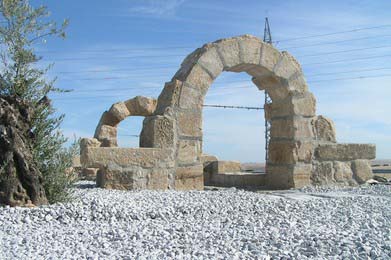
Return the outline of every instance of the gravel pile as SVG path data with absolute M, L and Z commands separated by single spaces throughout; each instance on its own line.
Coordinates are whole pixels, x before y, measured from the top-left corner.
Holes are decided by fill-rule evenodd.
M 90 182 L 79 182 L 74 192 L 75 200 L 71 203 L 51 205 L 31 209 L 19 208 L 0 208 L 0 259 L 119 259 L 247 259 L 251 258 L 262 259 L 365 259 L 370 258 L 391 259 L 391 186 L 377 186 L 343 189 L 336 188 L 320 189 L 309 188 L 296 191 L 264 192 L 258 193 L 233 189 L 200 192 L 150 191 L 129 192 L 98 189 Z

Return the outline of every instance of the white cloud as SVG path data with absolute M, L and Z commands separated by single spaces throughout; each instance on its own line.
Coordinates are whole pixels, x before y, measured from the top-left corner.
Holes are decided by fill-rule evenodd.
M 141 4 L 135 6 L 128 9 L 129 14 L 141 15 L 156 16 L 161 16 L 166 15 L 170 16 L 175 14 L 177 9 L 186 1 L 184 0 L 145 0 L 140 3 Z

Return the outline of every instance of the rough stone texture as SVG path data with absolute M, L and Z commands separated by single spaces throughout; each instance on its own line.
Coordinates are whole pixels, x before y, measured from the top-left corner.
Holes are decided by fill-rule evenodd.
M 102 188 L 112 189 L 129 190 L 154 189 L 152 190 L 165 190 L 169 188 L 168 177 L 169 173 L 169 169 L 160 169 L 156 168 L 152 169 L 147 169 L 140 167 L 122 167 L 112 164 L 108 164 L 108 165 L 99 169 L 97 179 L 97 185 Z
M 341 161 L 347 161 L 359 159 L 369 159 L 367 160 L 375 159 L 376 155 L 376 149 L 375 145 L 369 144 L 321 144 L 316 148 L 315 153 L 316 159 L 322 161 L 334 161 L 332 160 Z
M 213 171 L 216 173 L 227 173 L 240 172 L 241 170 L 241 165 L 239 161 L 214 161 L 216 162 L 212 162 Z
M 313 143 L 308 141 L 279 141 L 277 142 L 272 139 L 269 146 L 269 159 L 270 163 L 277 164 L 294 164 L 298 162 L 305 162 L 309 163 L 311 161 L 313 153 Z
M 173 118 L 168 116 L 163 116 L 157 115 L 159 116 L 146 117 L 143 123 L 143 127 L 140 138 L 140 147 L 151 147 L 155 148 L 172 147 L 175 141 L 175 130 L 174 132 L 175 124 Z
M 366 182 L 367 180 L 372 179 L 373 175 L 371 165 L 369 161 L 367 160 L 353 160 L 352 163 L 353 176 L 356 181 L 360 184 L 362 184 Z
M 211 185 L 210 180 L 211 180 L 211 176 L 214 172 L 213 162 L 219 161 L 217 157 L 212 155 L 202 154 L 200 158 L 200 162 L 203 163 L 204 180 L 204 184 L 207 185 Z
M 137 97 L 128 100 L 124 102 L 128 111 L 129 111 L 130 115 L 135 116 L 150 116 L 154 114 L 156 108 L 157 102 L 155 99 L 141 96 L 137 96 Z
M 259 174 L 240 172 L 236 172 L 234 173 L 216 173 L 211 176 L 210 184 L 211 186 L 226 187 L 248 188 L 253 187 L 263 187 L 267 185 L 267 174 Z
M 18 98 L 1 96 L 0 99 L 0 205 L 21 206 L 28 206 L 32 204 L 37 205 L 46 204 L 47 200 L 43 186 L 43 181 L 41 173 L 34 162 L 32 152 L 31 141 L 34 137 L 31 131 L 32 127 L 32 122 L 33 110 L 32 105 Z
M 336 133 L 334 124 L 332 120 L 327 118 L 323 116 L 318 116 L 314 118 L 313 118 L 311 123 L 313 128 L 313 133 L 317 140 L 336 143 Z
M 167 167 L 168 168 L 173 167 L 172 156 L 171 151 L 167 149 L 151 148 L 111 148 L 107 147 L 91 148 L 91 147 L 84 150 L 82 155 L 83 161 L 84 166 L 90 168 L 100 168 L 106 166 L 111 163 L 122 167 L 137 166 L 145 168 Z
M 244 72 L 250 74 L 255 85 L 260 89 L 268 92 L 273 102 L 265 107 L 265 118 L 272 122 L 271 140 L 269 146 L 269 155 L 267 183 L 270 187 L 281 188 L 301 187 L 306 185 L 336 183 L 343 185 L 354 185 L 360 178 L 365 179 L 364 163 L 354 166 L 359 176 L 353 175 L 352 161 L 374 159 L 376 148 L 372 145 L 336 145 L 335 130 L 332 121 L 322 116 L 316 116 L 316 99 L 308 89 L 300 64 L 288 52 L 280 52 L 272 46 L 250 35 L 245 35 L 211 42 L 197 49 L 186 57 L 170 82 L 166 83 L 157 101 L 141 97 L 118 103 L 102 115 L 95 135 L 102 142 L 101 146 L 115 145 L 112 141 L 114 134 L 107 126 L 114 127 L 128 114 L 147 116 L 144 121 L 140 141 L 140 147 L 148 147 L 156 149 L 148 152 L 142 149 L 126 150 L 127 155 L 121 150 L 109 150 L 98 152 L 97 148 L 86 148 L 86 158 L 101 160 L 102 175 L 111 161 L 118 167 L 106 170 L 107 176 L 118 175 L 119 180 L 124 179 L 124 184 L 112 182 L 111 187 L 133 188 L 138 187 L 156 187 L 146 182 L 149 166 L 151 171 L 166 167 L 173 170 L 161 178 L 167 178 L 168 186 L 177 189 L 202 189 L 204 175 L 207 183 L 213 176 L 214 170 L 211 175 L 208 166 L 204 166 L 205 175 L 200 174 L 199 165 L 203 164 L 202 153 L 202 108 L 205 96 L 211 84 L 223 71 Z M 134 176 L 143 175 L 140 182 L 134 182 Z M 184 178 L 187 174 L 191 177 L 195 170 L 200 176 Z M 165 162 L 164 153 L 170 157 L 170 163 Z M 214 162 L 207 165 L 218 165 L 224 162 Z M 90 165 L 97 165 L 93 160 L 89 160 Z M 160 159 L 166 166 L 158 165 Z M 240 178 L 229 176 L 230 179 Z

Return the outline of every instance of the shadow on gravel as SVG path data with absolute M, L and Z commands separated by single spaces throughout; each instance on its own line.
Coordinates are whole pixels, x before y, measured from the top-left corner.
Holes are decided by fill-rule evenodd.
M 76 188 L 81 189 L 92 189 L 97 188 L 96 184 L 94 183 L 77 183 L 73 186 Z

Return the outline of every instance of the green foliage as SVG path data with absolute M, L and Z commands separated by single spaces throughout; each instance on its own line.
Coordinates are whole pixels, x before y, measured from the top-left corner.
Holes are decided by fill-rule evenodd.
M 64 30 L 68 23 L 66 20 L 59 26 L 48 18 L 50 14 L 44 6 L 36 7 L 31 6 L 29 0 L 0 0 L 0 94 L 19 97 L 30 102 L 34 108 L 34 112 L 31 130 L 35 136 L 31 141 L 32 151 L 35 162 L 43 175 L 46 194 L 50 203 L 61 201 L 67 198 L 67 193 L 71 183 L 66 170 L 72 166 L 73 150 L 62 148 L 66 140 L 59 129 L 64 116 L 56 116 L 55 111 L 47 95 L 52 92 L 63 92 L 63 90 L 54 87 L 55 80 L 48 80 L 44 77 L 52 65 L 42 69 L 37 65 L 41 58 L 37 56 L 34 49 L 37 45 L 46 43 L 46 38 L 53 36 L 65 37 Z

